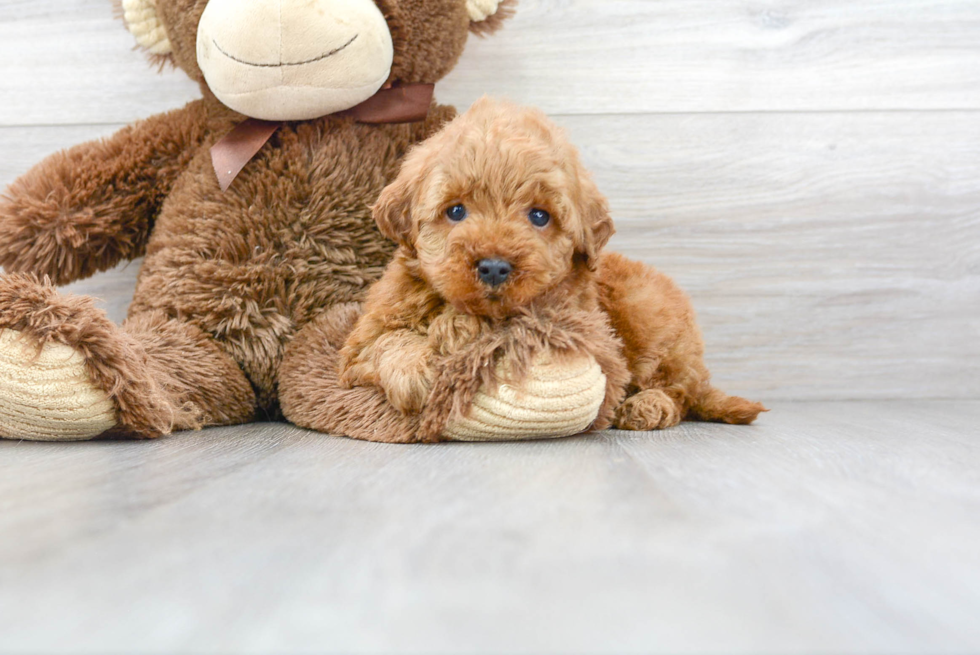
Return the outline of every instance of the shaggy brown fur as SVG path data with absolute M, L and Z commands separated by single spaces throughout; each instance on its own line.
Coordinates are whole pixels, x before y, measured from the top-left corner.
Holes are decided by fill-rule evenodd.
M 560 130 L 541 112 L 485 99 L 409 154 L 396 181 L 385 189 L 375 207 L 375 217 L 383 232 L 401 244 L 383 278 L 370 291 L 364 313 L 341 351 L 341 383 L 348 386 L 374 385 L 384 390 L 393 407 L 410 416 L 430 404 L 447 355 L 531 317 L 538 318 L 537 333 L 551 320 L 579 315 L 608 317 L 623 342 L 607 341 L 600 361 L 612 385 L 628 383 L 629 397 L 615 411 L 615 425 L 626 429 L 643 430 L 669 427 L 688 417 L 737 423 L 750 423 L 764 407 L 714 390 L 702 360 L 702 341 L 689 300 L 665 275 L 616 254 L 598 254 L 614 231 L 605 200 Z M 486 259 L 506 260 L 514 270 L 498 287 L 481 280 L 477 267 Z M 544 226 L 534 226 L 528 217 L 534 209 L 546 211 L 552 219 Z M 450 209 L 465 206 L 465 220 L 451 220 Z M 630 375 L 620 376 L 615 369 L 624 355 Z M 466 358 L 465 366 L 477 366 L 476 359 Z
M 186 388 L 168 401 L 151 394 L 114 393 L 122 423 L 142 435 L 161 434 L 170 428 L 247 421 L 257 408 L 266 416 L 277 416 L 278 370 L 287 342 L 318 313 L 336 304 L 361 299 L 366 288 L 380 276 L 395 247 L 379 233 L 369 209 L 384 186 L 394 178 L 403 154 L 456 115 L 452 107 L 435 105 L 424 122 L 402 125 L 362 125 L 340 115 L 284 124 L 225 192 L 219 190 L 208 149 L 246 118 L 221 105 L 207 87 L 196 62 L 196 29 L 207 0 L 157 0 L 156 5 L 175 51 L 168 59 L 201 84 L 203 99 L 123 129 L 109 139 L 80 145 L 49 157 L 9 187 L 0 202 L 0 264 L 8 271 L 46 276 L 62 285 L 145 254 L 126 331 L 111 325 L 84 300 L 68 300 L 26 278 L 5 278 L 7 293 L 0 303 L 3 320 L 32 326 L 58 306 L 60 331 L 80 335 L 73 345 L 107 355 L 92 369 L 100 384 L 113 389 L 165 389 L 178 378 Z M 389 83 L 435 83 L 458 61 L 471 27 L 463 0 L 378 0 L 393 34 L 396 51 Z M 194 405 L 193 419 L 169 419 L 174 403 Z M 96 332 L 85 332 L 78 324 L 98 325 Z M 143 339 L 139 356 L 132 339 Z M 254 390 L 240 388 L 244 378 Z
M 82 355 L 91 381 L 109 397 L 117 407 L 119 424 L 116 433 L 137 437 L 155 437 L 175 429 L 189 429 L 214 421 L 232 423 L 250 420 L 254 411 L 254 393 L 238 367 L 205 335 L 191 326 L 170 320 L 160 314 L 144 314 L 129 320 L 120 328 L 115 325 L 86 297 L 61 295 L 46 281 L 40 282 L 34 276 L 15 274 L 0 277 L 0 328 L 18 331 L 38 350 L 51 341 L 70 346 Z

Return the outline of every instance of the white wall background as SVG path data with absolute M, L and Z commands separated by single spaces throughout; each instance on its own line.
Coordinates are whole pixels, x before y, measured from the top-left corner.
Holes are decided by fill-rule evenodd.
M 980 398 L 980 3 L 975 0 L 523 0 L 516 19 L 496 37 L 472 40 L 458 69 L 436 89 L 439 99 L 463 109 L 485 92 L 540 106 L 568 128 L 611 201 L 619 231 L 611 246 L 671 273 L 692 294 L 705 331 L 710 365 L 720 386 L 762 399 Z M 155 73 L 112 12 L 111 0 L 0 0 L 0 186 L 52 151 L 113 132 L 127 122 L 180 105 L 197 96 L 197 88 L 178 72 Z M 123 318 L 138 263 L 72 286 L 102 297 L 114 318 Z

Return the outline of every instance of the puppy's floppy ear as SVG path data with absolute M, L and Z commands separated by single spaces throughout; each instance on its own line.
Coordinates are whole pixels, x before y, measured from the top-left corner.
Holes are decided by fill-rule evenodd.
M 600 252 L 615 232 L 614 224 L 609 212 L 608 202 L 598 189 L 587 173 L 583 173 L 581 188 L 582 200 L 580 204 L 580 215 L 581 225 L 580 246 L 578 250 L 590 270 L 596 270 Z
M 378 200 L 373 207 L 373 215 L 379 229 L 384 236 L 409 249 L 414 251 L 414 243 L 417 231 L 415 221 L 412 215 L 412 208 L 417 190 L 418 176 L 410 175 L 406 164 L 396 179 L 383 190 Z
M 465 0 L 466 8 L 470 18 L 470 31 L 481 36 L 489 35 L 500 29 L 504 21 L 513 15 L 517 4 L 517 0 Z

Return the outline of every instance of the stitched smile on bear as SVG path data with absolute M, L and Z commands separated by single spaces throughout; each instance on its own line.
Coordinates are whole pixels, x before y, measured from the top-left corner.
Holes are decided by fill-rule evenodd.
M 340 52 L 348 47 L 360 36 L 356 34 L 343 45 L 327 52 L 317 57 L 298 62 L 281 62 L 274 64 L 269 64 L 257 63 L 246 61 L 231 54 L 224 50 L 216 40 L 212 38 L 212 43 L 218 51 L 227 57 L 237 62 L 248 66 L 273 68 L 283 66 L 300 66 L 316 62 L 330 57 Z

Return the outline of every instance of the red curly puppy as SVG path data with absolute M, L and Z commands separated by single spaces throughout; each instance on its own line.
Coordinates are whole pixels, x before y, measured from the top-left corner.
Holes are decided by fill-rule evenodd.
M 614 230 L 607 203 L 561 130 L 539 111 L 485 98 L 409 154 L 397 179 L 384 190 L 373 211 L 381 231 L 401 245 L 382 279 L 371 289 L 362 316 L 341 353 L 341 382 L 348 386 L 374 384 L 382 387 L 392 404 L 406 414 L 418 412 L 427 400 L 433 378 L 430 362 L 434 347 L 470 339 L 529 307 L 571 302 L 584 311 L 603 309 L 621 340 L 631 376 L 626 398 L 614 415 L 617 428 L 643 430 L 672 427 L 685 418 L 748 424 L 765 408 L 760 404 L 727 395 L 711 387 L 703 358 L 703 343 L 689 299 L 666 275 L 615 253 L 599 254 Z

